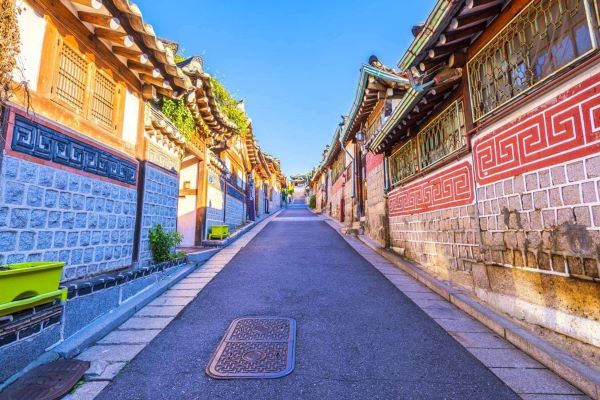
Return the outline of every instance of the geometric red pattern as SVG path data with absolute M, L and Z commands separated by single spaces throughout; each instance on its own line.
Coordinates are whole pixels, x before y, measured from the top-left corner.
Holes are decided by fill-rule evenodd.
M 383 154 L 375 154 L 371 152 L 368 152 L 366 156 L 366 160 L 365 167 L 367 175 L 371 170 L 372 170 L 382 164 L 384 160 L 384 158 Z
M 388 197 L 389 215 L 395 216 L 426 212 L 441 209 L 465 205 L 472 204 L 474 200 L 474 195 L 472 166 L 470 162 L 464 161 L 436 174 L 424 178 L 407 186 L 398 188 L 389 193 Z
M 473 145 L 473 154 L 477 183 L 483 185 L 534 170 L 557 164 L 598 152 L 600 148 L 600 73 L 564 92 L 532 111 L 480 138 L 476 138 Z

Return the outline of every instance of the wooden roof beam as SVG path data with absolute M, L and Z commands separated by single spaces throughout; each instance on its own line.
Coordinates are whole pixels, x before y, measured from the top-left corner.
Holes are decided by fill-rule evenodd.
M 123 46 L 127 48 L 132 47 L 134 43 L 134 39 L 130 36 L 126 34 L 127 33 L 104 28 L 96 28 L 94 34 L 101 39 L 105 39 L 112 42 Z
M 475 10 L 467 13 L 460 14 L 456 17 L 452 19 L 449 26 L 450 30 L 454 30 L 461 29 L 469 25 L 482 22 L 487 20 L 498 15 L 502 8 L 501 4 L 498 4 L 479 9 L 472 9 Z
M 429 50 L 428 55 L 430 59 L 438 59 L 444 56 L 451 54 L 451 53 L 469 46 L 471 40 L 470 37 L 465 38 L 465 39 L 458 41 L 439 46 Z
M 101 9 L 103 7 L 103 3 L 102 0 L 70 0 L 74 3 L 80 4 L 91 8 L 97 10 Z
M 81 21 L 89 23 L 93 25 L 115 30 L 119 29 L 121 26 L 119 19 L 112 16 L 96 13 L 83 11 L 79 11 L 78 16 Z
M 467 9 L 471 9 L 482 6 L 487 5 L 491 3 L 495 3 L 499 0 L 467 0 L 466 3 L 466 7 Z
M 129 60 L 133 60 L 142 64 L 146 64 L 148 61 L 148 55 L 145 54 L 133 49 L 119 46 L 112 46 L 112 50 L 115 55 L 121 56 Z
M 131 69 L 137 72 L 140 72 L 145 73 L 150 75 L 154 78 L 158 78 L 162 76 L 159 69 L 155 68 L 150 64 L 144 64 L 137 61 L 129 60 L 127 62 L 127 66 Z
M 437 45 L 439 46 L 459 40 L 462 40 L 466 38 L 470 37 L 483 31 L 487 25 L 486 22 L 482 22 L 482 23 L 465 28 L 455 30 L 447 31 L 441 34 Z

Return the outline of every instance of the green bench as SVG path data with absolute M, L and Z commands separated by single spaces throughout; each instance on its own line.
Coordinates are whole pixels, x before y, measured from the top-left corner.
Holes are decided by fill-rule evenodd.
M 213 225 L 210 227 L 210 231 L 208 237 L 211 240 L 215 239 L 222 240 L 228 237 L 229 237 L 229 226 L 227 225 Z

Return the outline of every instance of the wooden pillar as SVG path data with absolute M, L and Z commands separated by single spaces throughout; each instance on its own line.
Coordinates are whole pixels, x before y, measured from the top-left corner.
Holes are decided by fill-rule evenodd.
M 197 185 L 196 208 L 196 225 L 195 244 L 199 246 L 204 238 L 204 234 L 206 229 L 207 193 L 208 193 L 208 171 L 207 164 L 206 149 L 204 149 L 204 159 L 198 161 L 198 180 Z

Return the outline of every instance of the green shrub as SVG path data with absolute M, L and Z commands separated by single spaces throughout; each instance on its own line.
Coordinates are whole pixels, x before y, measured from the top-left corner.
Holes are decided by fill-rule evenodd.
M 309 200 L 309 206 L 311 209 L 315 209 L 316 207 L 316 199 L 315 195 L 312 195 Z
M 180 253 L 174 251 L 175 247 L 182 242 L 182 236 L 178 231 L 168 232 L 164 230 L 161 224 L 158 224 L 149 230 L 149 236 L 150 248 L 153 260 L 156 263 L 173 260 L 180 257 Z

